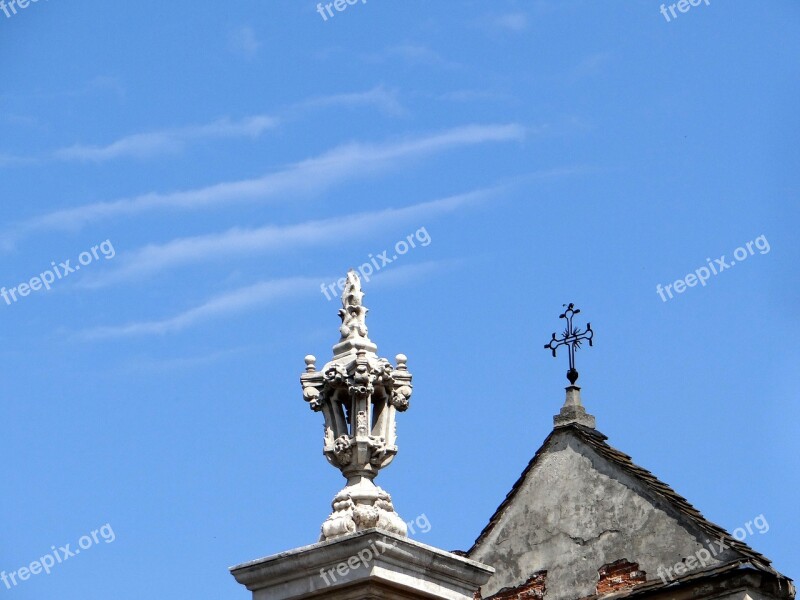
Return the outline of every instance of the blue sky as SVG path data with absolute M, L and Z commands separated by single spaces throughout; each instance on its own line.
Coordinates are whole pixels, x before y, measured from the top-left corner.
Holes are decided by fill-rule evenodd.
M 16 301 L 0 299 L 3 487 L 0 497 L 0 568 L 10 572 L 109 523 L 116 538 L 1 593 L 19 598 L 247 597 L 226 570 L 232 564 L 313 542 L 343 479 L 321 456 L 321 416 L 308 410 L 298 384 L 306 353 L 326 361 L 338 336 L 337 302 L 327 300 L 319 288 L 411 237 L 419 242 L 365 282 L 368 326 L 382 356 L 407 353 L 415 387 L 411 409 L 398 418 L 400 455 L 378 479 L 406 520 L 425 513 L 432 529 L 417 539 L 447 549 L 467 549 L 548 433 L 563 399 L 565 361 L 544 351 L 565 302 L 575 302 L 595 329 L 595 346 L 578 353 L 584 402 L 611 443 L 682 493 L 711 520 L 732 530 L 763 513 L 771 528 L 746 540 L 789 576 L 800 575 L 796 507 L 799 404 L 793 381 L 798 362 L 798 152 L 800 49 L 797 2 L 711 1 L 667 21 L 656 2 L 392 2 L 368 0 L 324 20 L 311 2 L 119 2 L 43 0 L 0 20 L 0 286 L 16 289 Z M 656 291 L 762 237 L 745 259 L 663 301 Z M 18 290 L 54 268 L 52 289 Z

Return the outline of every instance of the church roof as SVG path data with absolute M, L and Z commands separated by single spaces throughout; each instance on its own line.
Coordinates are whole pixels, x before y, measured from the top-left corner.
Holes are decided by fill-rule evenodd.
M 707 519 L 681 495 L 623 453 L 606 443 L 607 437 L 591 427 L 575 422 L 556 425 L 465 555 L 496 567 L 495 575 L 482 590 L 483 597 L 540 597 L 536 595 L 515 596 L 517 590 L 528 590 L 535 583 L 542 595 L 546 586 L 548 599 L 561 600 L 614 595 L 670 589 L 712 574 L 745 568 L 763 574 L 772 586 L 782 587 L 781 597 L 792 598 L 795 591 L 790 581 L 773 569 L 769 559 Z M 721 551 L 701 566 L 664 578 L 664 570 L 702 552 L 712 541 Z M 628 580 L 625 585 L 605 587 L 602 581 L 607 575 L 608 581 Z
M 743 556 L 752 560 L 755 566 L 776 573 L 770 566 L 771 561 L 766 557 L 732 536 L 724 529 L 708 520 L 683 497 L 649 471 L 635 464 L 631 457 L 606 443 L 607 436 L 596 430 L 576 423 L 572 423 L 559 427 L 555 427 L 523 471 L 472 546 L 465 554 L 469 555 L 496 525 L 505 508 L 514 500 L 529 472 L 534 468 L 539 458 L 548 447 L 552 438 L 567 430 L 578 436 L 600 455 L 640 480 L 656 494 L 662 497 L 695 524 L 712 539 L 722 538 L 728 546 L 736 550 Z

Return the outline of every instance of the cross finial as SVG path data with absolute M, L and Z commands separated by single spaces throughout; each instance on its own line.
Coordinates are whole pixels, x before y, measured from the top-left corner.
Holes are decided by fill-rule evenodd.
M 567 346 L 569 355 L 569 369 L 567 373 L 567 377 L 571 384 L 575 385 L 579 375 L 575 367 L 575 353 L 580 347 L 582 341 L 588 341 L 590 346 L 592 346 L 593 333 L 590 322 L 588 323 L 585 331 L 573 326 L 573 317 L 580 313 L 580 309 L 575 309 L 573 303 L 570 303 L 565 311 L 558 317 L 567 320 L 567 325 L 563 333 L 563 337 L 557 340 L 555 331 L 552 335 L 552 339 L 543 348 L 551 350 L 554 358 L 555 357 L 557 348 L 563 345 Z
M 561 338 L 556 338 L 556 334 L 552 333 L 552 339 L 543 347 L 552 351 L 555 358 L 557 348 L 563 345 L 567 346 L 569 354 L 569 368 L 567 375 L 570 385 L 566 387 L 566 400 L 559 414 L 554 416 L 554 423 L 556 427 L 572 424 L 579 424 L 593 429 L 595 425 L 595 418 L 587 413 L 581 402 L 580 387 L 574 384 L 578 378 L 578 372 L 575 366 L 575 353 L 583 341 L 588 341 L 590 346 L 592 345 L 593 333 L 589 322 L 585 331 L 573 326 L 573 317 L 581 312 L 574 308 L 574 304 L 570 303 L 560 317 L 568 322 Z

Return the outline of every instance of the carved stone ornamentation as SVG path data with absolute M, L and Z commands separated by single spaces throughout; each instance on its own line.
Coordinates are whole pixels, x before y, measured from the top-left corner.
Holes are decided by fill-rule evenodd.
M 337 462 L 341 466 L 347 466 L 352 460 L 352 447 L 351 438 L 346 435 L 342 435 L 335 440 L 333 446 L 334 447 L 333 452 Z
M 412 391 L 409 386 L 402 386 L 393 390 L 390 402 L 398 411 L 403 412 L 409 407 L 409 400 Z
M 374 466 L 382 463 L 385 459 L 387 450 L 384 438 L 381 436 L 369 436 L 370 442 L 370 464 Z
M 390 495 L 372 483 L 379 471 L 390 464 L 397 452 L 395 413 L 407 410 L 412 392 L 411 376 L 406 365 L 407 358 L 401 354 L 396 357 L 397 367 L 393 367 L 387 359 L 378 357 L 376 345 L 369 339 L 366 323 L 367 308 L 362 304 L 363 294 L 357 273 L 350 270 L 342 298 L 340 340 L 333 348 L 334 358 L 318 371 L 313 356 L 306 356 L 306 370 L 301 376 L 303 396 L 313 411 L 323 413 L 325 420 L 323 453 L 331 464 L 339 469 L 347 480 L 347 486 L 337 494 L 332 503 L 333 511 L 322 527 L 321 540 L 330 539 L 353 532 L 375 527 L 402 535 L 406 535 L 406 525 L 395 512 Z

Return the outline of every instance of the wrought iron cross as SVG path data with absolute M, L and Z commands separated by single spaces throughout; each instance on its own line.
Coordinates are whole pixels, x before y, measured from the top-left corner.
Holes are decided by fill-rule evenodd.
M 588 323 L 585 331 L 573 327 L 573 317 L 580 313 L 580 309 L 575 309 L 573 303 L 570 303 L 565 311 L 559 318 L 566 319 L 567 325 L 563 333 L 563 337 L 559 339 L 556 338 L 556 333 L 552 333 L 552 338 L 549 343 L 544 346 L 545 349 L 550 349 L 555 358 L 557 348 L 563 345 L 568 346 L 569 358 L 569 370 L 567 373 L 567 378 L 573 386 L 578 378 L 578 372 L 575 368 L 575 352 L 580 346 L 582 341 L 588 341 L 590 346 L 592 346 L 593 333 L 590 322 Z

